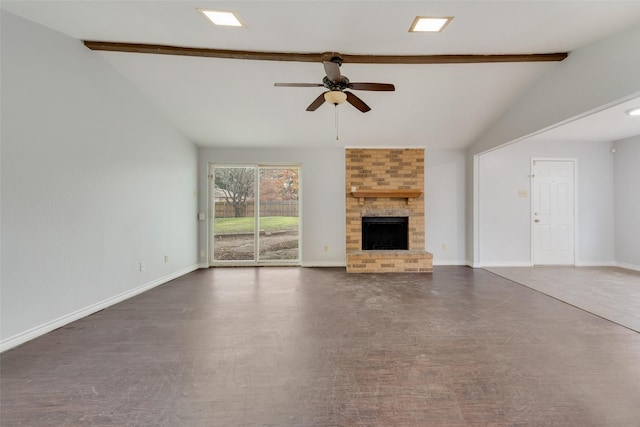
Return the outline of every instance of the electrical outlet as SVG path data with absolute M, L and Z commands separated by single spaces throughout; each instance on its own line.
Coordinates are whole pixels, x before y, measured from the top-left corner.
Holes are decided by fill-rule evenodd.
M 205 252 L 206 251 L 202 250 L 200 252 L 200 258 L 204 259 L 205 257 Z
M 164 258 L 164 263 L 168 263 L 169 259 L 168 255 L 165 255 Z
M 446 244 L 442 244 L 442 251 L 446 251 Z
M 328 252 L 328 245 L 324 245 L 324 252 Z
M 146 266 L 144 262 L 141 261 L 139 264 L 139 271 L 142 272 L 144 271 Z

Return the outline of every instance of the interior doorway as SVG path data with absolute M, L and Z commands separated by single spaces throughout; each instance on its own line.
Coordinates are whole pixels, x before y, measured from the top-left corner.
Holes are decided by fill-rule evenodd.
M 532 185 L 531 221 L 532 239 L 532 265 L 575 265 L 575 193 L 576 159 L 533 159 L 531 167 Z
M 210 183 L 210 222 L 209 227 L 210 265 L 258 265 L 263 264 L 300 265 L 300 167 L 296 165 L 211 165 L 209 177 Z

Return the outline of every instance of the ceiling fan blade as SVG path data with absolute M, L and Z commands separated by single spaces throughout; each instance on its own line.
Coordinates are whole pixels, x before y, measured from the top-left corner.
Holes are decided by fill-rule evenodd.
M 314 111 L 322 105 L 325 101 L 324 95 L 326 91 L 321 94 L 307 107 L 306 111 Z
M 359 98 L 357 96 L 350 92 L 345 91 L 344 93 L 347 95 L 347 102 L 348 102 L 356 108 L 362 112 L 365 113 L 371 110 L 371 108 Z
M 336 62 L 329 61 L 325 61 L 323 62 L 325 70 L 327 76 L 332 82 L 337 83 L 341 81 L 341 76 L 339 66 L 340 65 Z
M 322 87 L 323 85 L 324 84 L 316 83 L 274 83 L 275 88 L 276 87 Z
M 395 87 L 393 84 L 383 83 L 371 83 L 357 82 L 355 83 L 349 83 L 347 86 L 348 88 L 356 90 L 381 91 L 395 91 Z

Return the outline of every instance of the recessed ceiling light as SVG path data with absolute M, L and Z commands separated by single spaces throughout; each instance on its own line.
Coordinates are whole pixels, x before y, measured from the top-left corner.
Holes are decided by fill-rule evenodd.
M 211 10 L 205 9 L 198 9 L 201 13 L 207 17 L 213 24 L 221 26 L 227 26 L 244 27 L 244 25 L 235 13 L 230 11 Z
M 626 111 L 626 113 L 630 116 L 640 116 L 640 107 L 637 107 Z
M 408 32 L 439 32 L 443 31 L 446 26 L 450 23 L 453 17 L 438 17 L 416 16 Z

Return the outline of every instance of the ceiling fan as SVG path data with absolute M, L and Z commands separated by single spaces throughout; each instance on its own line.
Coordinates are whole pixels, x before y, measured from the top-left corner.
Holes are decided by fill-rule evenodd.
M 343 63 L 341 56 L 333 56 L 327 61 L 323 61 L 323 63 L 326 74 L 321 83 L 275 83 L 274 86 L 279 87 L 324 87 L 328 90 L 319 95 L 306 109 L 306 111 L 314 111 L 322 105 L 325 101 L 333 104 L 338 105 L 346 101 L 365 114 L 372 109 L 367 104 L 354 94 L 344 89 L 376 91 L 395 91 L 395 85 L 387 83 L 350 82 L 348 78 L 340 73 L 340 67 Z

